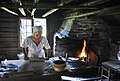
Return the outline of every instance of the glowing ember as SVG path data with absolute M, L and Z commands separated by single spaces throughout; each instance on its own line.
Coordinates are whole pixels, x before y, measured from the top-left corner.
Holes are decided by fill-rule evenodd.
M 79 55 L 79 56 L 81 60 L 81 61 L 85 62 L 85 58 L 87 57 L 86 52 L 86 40 L 84 40 L 84 45 L 80 54 Z

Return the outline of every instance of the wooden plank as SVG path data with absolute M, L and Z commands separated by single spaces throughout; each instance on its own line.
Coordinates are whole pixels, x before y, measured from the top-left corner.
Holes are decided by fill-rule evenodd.
M 11 22 L 15 22 L 16 20 L 16 18 L 7 17 L 5 18 L 6 17 L 1 17 L 0 22 L 9 22 L 7 21 Z
M 19 50 L 19 48 L 1 48 L 0 51 L 6 50 L 4 51 L 10 51 Z
M 0 22 L 0 28 L 3 27 L 10 27 L 8 26 L 12 27 L 16 27 L 18 25 L 14 22 Z
M 16 45 L 18 43 L 16 42 L 5 42 L 1 43 L 0 41 L 0 45 L 7 45 L 11 44 Z
M 0 28 L 2 27 L 7 28 L 5 27 L 13 28 L 14 26 L 14 28 L 18 25 L 1 25 Z M 1 22 L 0 21 L 0 23 L 1 23 Z
M 0 38 L 0 42 L 3 42 L 1 43 L 6 42 L 17 42 L 19 40 L 15 38 Z
M 6 43 L 0 44 L 0 48 L 7 47 L 18 47 L 17 41 L 16 43 L 10 42 L 11 43 Z M 7 50 L 6 49 L 6 51 L 7 51 Z
M 17 38 L 18 36 L 19 35 L 13 32 L 3 32 L 5 33 L 1 32 L 0 33 L 0 38 Z
M 1 51 L 2 55 L 8 55 L 8 58 L 10 54 L 15 55 L 19 52 L 17 51 L 2 51 L 2 53 Z
M 16 30 L 17 28 L 13 27 L 15 28 L 11 28 L 7 27 L 6 28 L 0 27 L 0 32 L 16 32 Z
M 5 53 L 9 55 L 10 54 L 17 54 L 18 51 L 16 50 L 12 50 L 14 51 L 4 51 Z

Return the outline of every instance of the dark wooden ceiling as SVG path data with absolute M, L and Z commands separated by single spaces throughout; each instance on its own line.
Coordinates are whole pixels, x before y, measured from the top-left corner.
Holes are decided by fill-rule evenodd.
M 24 8 L 25 11 L 27 15 L 25 16 L 30 16 L 30 13 L 34 7 L 35 8 L 38 10 L 35 11 L 35 15 L 39 13 L 39 16 L 41 16 L 45 13 L 51 9 L 58 8 L 60 9 L 57 11 L 61 11 L 59 10 L 64 11 L 73 9 L 86 10 L 91 10 L 95 11 L 100 10 L 102 11 L 97 15 L 105 16 L 108 15 L 106 16 L 113 14 L 115 15 L 116 14 L 118 15 L 120 12 L 120 1 L 118 0 L 0 0 L 0 7 L 5 7 L 19 14 L 19 16 L 23 16 L 22 15 L 18 9 L 19 8 Z M 21 5 L 20 6 L 20 1 L 23 4 Z

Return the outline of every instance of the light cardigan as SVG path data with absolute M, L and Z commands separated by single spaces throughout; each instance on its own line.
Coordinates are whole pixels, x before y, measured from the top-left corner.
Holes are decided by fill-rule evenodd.
M 45 58 L 45 53 L 43 49 L 44 46 L 46 49 L 50 49 L 50 46 L 47 39 L 46 38 L 42 36 L 42 38 L 39 44 L 38 43 L 38 47 L 34 42 L 33 43 L 32 36 L 28 36 L 30 37 L 27 37 L 24 41 L 22 45 L 22 48 L 27 48 L 28 46 L 28 57 L 33 57 L 33 55 L 38 55 L 38 57 L 43 58 Z

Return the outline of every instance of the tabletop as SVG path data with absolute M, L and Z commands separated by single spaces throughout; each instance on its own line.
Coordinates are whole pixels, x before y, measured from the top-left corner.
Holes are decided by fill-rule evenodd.
M 114 60 L 112 61 L 107 61 L 102 63 L 102 65 L 106 66 L 110 68 L 120 72 L 120 61 L 118 60 Z
M 17 66 L 17 71 L 11 71 L 8 73 L 9 77 L 13 78 L 16 77 L 14 78 L 19 77 L 34 76 L 70 76 L 83 77 L 87 77 L 85 76 L 89 77 L 87 79 L 90 77 L 94 77 L 94 75 L 96 79 L 96 77 L 98 73 L 97 73 L 99 69 L 99 67 L 93 66 L 89 66 L 81 65 L 79 61 L 80 60 L 70 60 L 66 61 L 66 70 L 61 72 L 56 72 L 53 68 L 53 62 L 54 60 L 58 60 L 58 58 L 53 58 L 55 59 L 50 58 L 49 60 L 40 60 L 42 59 L 38 60 L 34 59 L 35 60 L 31 59 L 33 60 L 8 60 L 3 62 L 3 63 L 8 64 L 13 64 Z
M 68 70 L 66 70 L 63 72 L 59 72 L 59 73 L 55 71 L 54 71 L 53 67 L 53 63 L 49 60 L 42 60 L 44 59 L 40 60 L 42 59 L 38 60 L 39 59 L 35 60 L 37 59 L 32 60 L 34 59 L 30 60 L 32 59 L 28 60 L 8 60 L 3 62 L 2 60 L 2 63 L 7 65 L 11 64 L 13 64 L 17 66 L 17 71 L 16 69 L 15 66 L 13 70 L 13 68 L 8 69 L 8 65 L 7 68 L 4 69 L 4 72 L 2 71 L 0 72 L 4 73 L 9 73 L 9 77 L 15 77 L 24 76 L 39 75 L 43 76 L 50 75 L 60 75 L 64 74 L 64 75 L 68 73 L 69 75 Z M 15 68 L 16 71 L 13 71 Z

